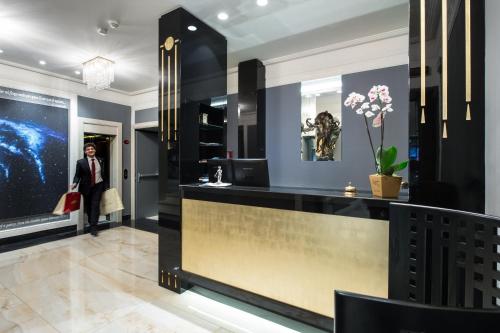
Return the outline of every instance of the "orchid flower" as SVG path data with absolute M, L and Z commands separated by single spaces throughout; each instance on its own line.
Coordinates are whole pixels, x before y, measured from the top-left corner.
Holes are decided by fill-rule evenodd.
M 345 107 L 350 107 L 359 115 L 364 115 L 365 123 L 377 170 L 378 171 L 379 166 L 378 166 L 374 148 L 369 129 L 367 119 L 372 118 L 372 127 L 377 128 L 381 128 L 381 139 L 380 152 L 383 148 L 384 128 L 384 121 L 386 114 L 394 111 L 392 103 L 392 98 L 390 95 L 389 87 L 385 85 L 373 85 L 367 94 L 368 102 L 365 102 L 366 97 L 365 96 L 355 92 L 349 94 L 344 103 Z

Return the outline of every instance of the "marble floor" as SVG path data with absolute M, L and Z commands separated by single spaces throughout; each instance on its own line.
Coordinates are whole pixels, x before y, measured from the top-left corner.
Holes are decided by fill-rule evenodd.
M 126 227 L 118 227 L 101 232 L 97 239 L 87 234 L 0 254 L 0 332 L 59 332 L 63 333 L 78 332 L 142 332 L 216 332 L 220 333 L 235 332 L 321 332 L 315 329 L 265 311 L 199 288 L 194 288 L 180 295 L 166 290 L 157 286 L 157 235 L 152 233 Z

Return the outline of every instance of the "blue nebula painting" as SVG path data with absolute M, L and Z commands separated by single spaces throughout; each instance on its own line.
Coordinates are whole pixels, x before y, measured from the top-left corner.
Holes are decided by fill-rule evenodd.
M 4 98 L 0 98 L 0 221 L 10 219 L 48 214 L 52 211 L 61 195 L 67 191 L 68 185 L 68 109 Z

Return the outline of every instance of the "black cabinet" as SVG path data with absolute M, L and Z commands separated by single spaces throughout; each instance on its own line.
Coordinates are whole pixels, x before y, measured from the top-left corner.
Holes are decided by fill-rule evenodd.
M 204 171 L 200 161 L 208 158 L 225 156 L 224 108 L 220 106 L 220 99 L 227 94 L 227 42 L 225 37 L 182 8 L 178 8 L 162 16 L 159 21 L 159 101 L 159 273 L 159 284 L 169 289 L 180 292 L 182 284 L 181 267 L 181 204 L 179 185 L 198 181 Z M 208 114 L 207 124 L 200 124 L 200 116 L 203 112 Z M 220 107 L 214 107 L 215 102 Z

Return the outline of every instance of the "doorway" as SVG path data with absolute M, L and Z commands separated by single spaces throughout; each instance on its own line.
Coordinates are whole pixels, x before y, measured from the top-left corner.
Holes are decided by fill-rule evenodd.
M 135 227 L 151 231 L 156 230 L 158 223 L 158 182 L 159 178 L 158 159 L 158 127 L 136 129 L 135 134 L 136 178 L 135 209 Z
M 101 170 L 105 179 L 110 180 L 110 176 L 111 154 L 111 143 L 115 138 L 114 136 L 102 134 L 84 132 L 84 144 L 91 143 L 95 144 L 96 148 L 96 156 L 104 160 L 104 170 Z M 108 215 L 99 217 L 99 223 L 104 222 L 111 222 L 111 216 L 109 213 Z
M 94 142 L 97 147 L 97 156 L 104 158 L 106 163 L 106 174 L 108 177 L 110 188 L 116 188 L 125 205 L 125 202 L 122 193 L 122 123 L 88 118 L 79 118 L 80 138 L 80 152 L 83 152 L 83 146 L 85 142 Z M 107 217 L 101 216 L 99 221 L 103 223 L 111 222 L 122 223 L 122 211 L 118 211 Z M 82 208 L 78 216 L 78 230 L 83 231 L 86 222 L 82 213 Z

